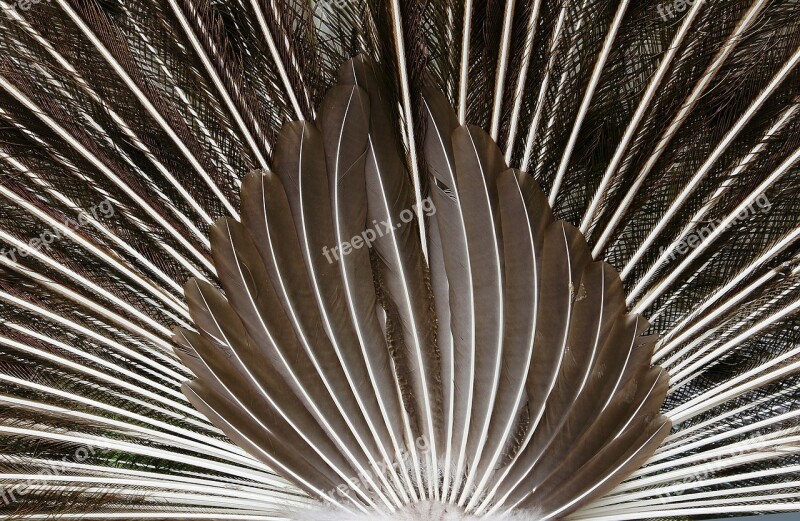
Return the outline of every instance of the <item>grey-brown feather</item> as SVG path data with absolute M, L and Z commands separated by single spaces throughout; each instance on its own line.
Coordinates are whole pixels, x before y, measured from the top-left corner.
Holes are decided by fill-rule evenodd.
M 192 316 L 203 337 L 198 353 L 209 365 L 197 368 L 200 383 L 208 380 L 227 427 L 252 429 L 258 402 L 269 406 L 291 445 L 300 442 L 302 456 L 338 488 L 340 502 L 351 503 L 354 494 L 378 515 L 386 505 L 408 505 L 405 516 L 440 494 L 459 504 L 458 515 L 429 504 L 441 516 L 476 514 L 494 506 L 563 517 L 624 478 L 652 453 L 668 430 L 668 422 L 655 416 L 666 391 L 645 356 L 654 339 L 640 337 L 648 323 L 626 313 L 619 278 L 607 264 L 593 261 L 581 232 L 554 219 L 542 193 L 525 174 L 507 169 L 500 151 L 487 134 L 477 127 L 454 127 L 452 112 L 435 92 L 428 92 L 432 131 L 425 149 L 431 169 L 435 230 L 426 246 L 435 265 L 429 271 L 414 229 L 401 230 L 400 214 L 413 200 L 395 134 L 381 125 L 388 113 L 368 63 L 361 57 L 343 66 L 344 84 L 334 88 L 322 104 L 316 124 L 288 123 L 276 149 L 278 174 L 251 175 L 244 184 L 244 226 L 225 219 L 212 228 L 212 252 L 229 301 L 207 283 L 190 282 L 185 289 Z M 389 235 L 362 247 L 348 243 L 379 218 L 390 223 Z M 429 364 L 438 357 L 427 306 L 438 296 L 438 336 L 446 335 L 442 369 Z M 403 331 L 403 353 L 391 350 L 394 321 Z M 242 408 L 238 418 L 230 400 L 220 401 L 227 391 Z M 317 490 L 315 495 L 329 501 L 336 490 Z M 319 364 L 341 364 L 345 377 Z M 333 262 L 321 253 L 338 245 Z M 279 451 L 275 461 L 293 462 Z

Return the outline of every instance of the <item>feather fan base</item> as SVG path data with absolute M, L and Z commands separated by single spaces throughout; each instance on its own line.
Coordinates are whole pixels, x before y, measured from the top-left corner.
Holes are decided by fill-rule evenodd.
M 299 521 L 475 521 L 479 520 L 484 521 L 534 521 L 540 519 L 536 511 L 518 512 L 478 518 L 467 514 L 461 509 L 453 505 L 436 502 L 422 502 L 411 505 L 391 514 L 350 514 L 338 509 L 323 507 L 314 508 L 298 511 L 292 514 L 290 518 Z

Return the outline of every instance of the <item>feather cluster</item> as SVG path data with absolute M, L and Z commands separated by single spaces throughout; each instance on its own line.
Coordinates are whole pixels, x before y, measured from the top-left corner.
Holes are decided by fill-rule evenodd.
M 233 440 L 314 497 L 351 512 L 390 513 L 394 519 L 467 519 L 463 516 L 535 510 L 541 519 L 561 518 L 613 488 L 650 457 L 669 432 L 671 422 L 659 414 L 667 389 L 666 373 L 650 366 L 655 337 L 642 335 L 650 325 L 639 316 L 626 313 L 619 275 L 604 262 L 593 262 L 584 237 L 572 225 L 554 220 L 545 196 L 530 175 L 508 168 L 498 147 L 482 129 L 460 125 L 441 93 L 430 87 L 424 94 L 429 124 L 423 149 L 428 170 L 431 204 L 418 203 L 404 162 L 400 138 L 386 124 L 390 110 L 374 64 L 360 57 L 346 63 L 313 122 L 286 123 L 277 141 L 275 171 L 250 174 L 242 186 L 242 223 L 226 218 L 212 227 L 211 248 L 223 292 L 192 278 L 184 289 L 197 333 L 181 329 L 176 336 L 182 360 L 197 378 L 184 386 L 188 399 Z
M 679 520 L 800 510 L 800 17 L 800 0 L 673 1 L 576 0 L 0 0 L 0 518 L 35 519 L 276 521 L 329 497 L 345 515 L 390 516 L 441 503 L 464 515 L 500 515 L 511 508 L 544 518 L 573 501 L 570 519 L 590 521 Z M 602 468 L 613 456 L 612 426 L 587 424 L 624 418 L 623 403 L 643 399 L 630 387 L 611 394 L 624 349 L 599 352 L 587 371 L 593 327 L 614 323 L 605 339 L 636 331 L 632 381 L 654 383 L 650 429 L 667 417 L 674 426 L 655 452 L 621 483 Z M 331 166 L 330 138 L 350 96 L 361 103 L 347 120 L 347 157 Z M 563 253 L 548 255 L 559 232 Z M 296 219 L 300 211 L 322 225 Z M 524 346 L 535 325 L 533 348 Z

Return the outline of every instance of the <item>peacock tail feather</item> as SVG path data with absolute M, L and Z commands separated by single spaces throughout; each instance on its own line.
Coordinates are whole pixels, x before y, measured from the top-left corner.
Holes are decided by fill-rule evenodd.
M 0 502 L 2 519 L 402 521 L 695 519 L 800 510 L 800 292 L 800 3 L 795 0 L 707 1 L 481 0 L 0 0 Z

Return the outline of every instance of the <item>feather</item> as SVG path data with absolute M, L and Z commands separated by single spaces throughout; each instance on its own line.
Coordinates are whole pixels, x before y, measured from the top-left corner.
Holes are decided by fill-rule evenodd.
M 512 28 L 512 20 L 515 8 L 515 0 L 508 0 L 506 3 L 503 25 L 502 41 L 495 83 L 495 93 L 490 134 L 493 140 L 497 141 L 498 137 L 504 89 L 509 57 L 509 51 Z
M 498 511 L 503 504 L 514 505 L 546 478 L 553 469 L 564 461 L 564 457 L 578 445 L 578 439 L 589 432 L 597 422 L 614 416 L 602 414 L 606 407 L 623 388 L 623 374 L 627 367 L 634 367 L 640 371 L 646 364 L 633 365 L 633 351 L 647 351 L 637 346 L 637 337 L 646 329 L 636 317 L 624 316 L 616 319 L 607 339 L 592 366 L 591 374 L 569 410 L 557 437 L 550 438 L 546 451 L 539 456 L 536 443 L 527 445 L 519 452 L 515 466 L 510 466 L 494 492 L 496 499 L 490 512 Z M 605 436 L 594 436 L 594 443 L 601 444 L 609 439 Z M 545 424 L 543 431 L 547 432 L 550 428 Z M 535 431 L 530 430 L 530 437 L 535 436 Z M 550 226 L 560 226 L 559 222 Z M 519 488 L 524 482 L 524 489 Z
M 647 3 L 622 0 L 252 1 L 0 0 L 0 181 L 0 514 L 17 519 L 367 519 L 418 520 L 573 519 L 586 520 L 685 519 L 798 510 L 798 440 L 800 237 L 798 2 Z
M 541 6 L 541 0 L 534 0 L 531 10 L 528 24 L 526 28 L 526 35 L 524 51 L 521 57 L 522 62 L 517 81 L 514 97 L 514 103 L 512 111 L 512 116 L 509 123 L 509 131 L 507 142 L 505 157 L 506 163 L 510 164 L 512 158 L 514 145 L 516 141 L 516 135 L 518 131 L 520 114 L 522 108 L 523 94 L 527 81 L 531 60 L 531 55 L 533 51 L 533 43 L 536 36 L 538 19 Z
M 474 331 L 476 345 L 471 386 L 472 410 L 466 451 L 474 458 L 467 461 L 470 470 L 458 503 L 464 505 L 476 478 L 475 470 L 483 453 L 492 414 L 496 401 L 502 359 L 505 316 L 503 288 L 504 280 L 502 257 L 502 238 L 495 215 L 497 211 L 497 176 L 506 168 L 500 150 L 483 131 L 470 127 L 460 127 L 452 133 L 453 150 L 456 169 L 456 183 L 464 219 L 473 290 L 472 295 L 474 312 L 476 317 Z M 473 212 L 463 212 L 466 207 L 474 208 Z
M 226 294 L 231 295 L 231 303 L 257 349 L 249 353 L 245 364 L 258 364 L 262 360 L 269 360 L 286 383 L 305 406 L 355 468 L 361 473 L 366 473 L 367 463 L 363 458 L 357 458 L 348 448 L 356 445 L 356 440 L 350 433 L 344 418 L 330 413 L 336 408 L 334 402 L 328 394 L 314 364 L 300 345 L 273 289 L 267 282 L 269 277 L 252 240 L 242 226 L 238 223 L 227 220 L 219 222 L 212 231 L 212 249 Z
M 407 403 L 406 408 L 413 416 L 423 435 L 428 439 L 432 472 L 437 476 L 439 424 L 434 418 L 438 418 L 440 390 L 436 387 L 440 377 L 434 335 L 434 325 L 431 320 L 426 281 L 426 262 L 415 233 L 413 221 L 407 222 L 406 214 L 416 207 L 418 216 L 429 207 L 412 195 L 398 145 L 400 141 L 392 132 L 373 131 L 390 118 L 390 111 L 383 100 L 387 99 L 387 94 L 381 87 L 373 64 L 362 60 L 354 60 L 342 69 L 345 80 L 363 88 L 370 98 L 370 130 L 365 169 L 367 198 L 366 222 L 372 233 L 364 232 L 362 236 L 374 250 L 384 268 L 380 272 L 381 283 L 393 307 L 393 312 L 399 314 L 403 335 L 403 342 L 409 352 L 402 357 L 408 366 L 409 379 L 418 403 Z M 424 229 L 424 222 L 419 219 L 417 226 Z M 429 486 L 436 480 L 430 478 Z
M 331 484 L 315 470 L 311 463 L 302 460 L 297 453 L 289 450 L 284 444 L 279 436 L 256 426 L 246 424 L 237 428 L 227 423 L 218 411 L 229 411 L 236 408 L 236 404 L 218 395 L 210 394 L 208 400 L 201 397 L 204 391 L 191 388 L 194 381 L 186 384 L 184 390 L 194 405 L 208 417 L 216 420 L 218 424 L 226 425 L 225 431 L 228 436 L 242 446 L 247 447 L 257 453 L 264 453 L 263 457 L 270 466 L 280 468 L 291 476 L 302 477 L 298 485 L 312 493 L 321 493 L 325 490 L 330 488 Z M 269 452 L 264 451 L 264 446 L 269 447 Z M 252 439 L 258 439 L 261 446 Z M 247 437 L 248 431 L 251 437 Z
M 442 278 L 446 277 L 449 289 L 450 323 L 453 341 L 452 351 L 442 351 L 442 366 L 450 371 L 442 378 L 447 389 L 443 394 L 452 396 L 448 419 L 449 444 L 445 459 L 443 499 L 458 493 L 461 483 L 455 481 L 464 469 L 471 412 L 472 367 L 475 354 L 475 316 L 472 282 L 465 225 L 456 184 L 456 169 L 452 142 L 450 137 L 458 125 L 456 117 L 443 95 L 432 88 L 425 92 L 428 132 L 426 133 L 425 156 L 429 171 L 432 199 L 437 210 L 436 219 L 439 229 L 441 252 L 432 252 L 431 257 L 440 257 L 444 268 L 434 272 L 433 286 L 438 287 L 446 282 Z
M 626 435 L 621 436 L 585 464 L 581 471 L 566 483 L 560 495 L 556 494 L 548 502 L 544 502 L 546 516 L 542 519 L 550 519 L 573 511 L 586 501 L 613 489 L 631 469 L 642 465 L 654 448 L 661 443 L 668 433 L 671 427 L 670 421 L 663 417 L 634 429 L 630 429 Z M 586 484 L 587 476 L 591 476 L 591 485 Z M 564 497 L 574 498 L 566 502 Z M 602 476 L 598 482 L 597 474 Z
M 201 285 L 195 281 L 189 281 L 186 290 L 190 309 L 205 342 L 201 342 L 188 331 L 181 332 L 181 337 L 187 341 L 187 345 L 199 355 L 204 364 L 204 372 L 211 375 L 202 380 L 214 383 L 218 393 L 227 392 L 233 396 L 236 404 L 243 408 L 247 415 L 261 427 L 275 423 L 270 419 L 278 415 L 286 426 L 281 435 L 286 436 L 290 439 L 302 438 L 309 448 L 319 455 L 320 469 L 328 466 L 342 477 L 349 476 L 353 471 L 341 456 L 308 411 L 303 408 L 289 407 L 292 401 L 286 393 L 281 393 L 280 389 L 286 386 L 285 381 L 270 363 L 253 364 L 252 360 L 261 358 L 254 351 L 253 341 L 249 338 L 234 311 L 221 295 L 211 287 Z M 260 410 L 274 411 L 271 417 L 259 418 Z M 224 414 L 231 419 L 231 411 Z
M 476 469 L 476 475 L 480 477 L 468 508 L 473 508 L 480 497 L 486 484 L 515 433 L 518 412 L 525 403 L 527 396 L 525 387 L 530 369 L 537 326 L 537 313 L 541 280 L 542 221 L 549 220 L 549 207 L 543 199 L 528 201 L 520 184 L 533 185 L 525 182 L 524 174 L 509 169 L 499 175 L 497 181 L 499 216 L 503 237 L 512 237 L 517 233 L 521 233 L 521 245 L 507 240 L 503 244 L 504 288 L 504 309 L 509 311 L 505 317 L 501 374 L 497 386 L 497 400 L 492 413 L 492 421 L 487 434 L 487 445 L 481 463 Z M 544 195 L 534 186 L 529 186 L 527 191 L 535 197 Z
M 213 11 L 208 4 L 201 2 L 196 3 L 188 1 L 181 4 L 173 0 L 169 3 L 175 15 L 212 80 L 253 153 L 262 169 L 270 167 L 261 149 L 269 146 L 264 139 L 260 123 L 251 111 L 246 112 L 248 99 L 240 92 L 245 89 L 243 84 L 235 79 L 238 71 L 228 42 L 220 27 L 219 15 Z M 271 152 L 268 147 L 265 152 Z
M 376 399 L 370 396 L 361 396 L 359 390 L 371 387 L 366 361 L 359 355 L 343 348 L 340 342 L 359 346 L 356 333 L 349 321 L 346 310 L 332 303 L 344 302 L 343 289 L 335 282 L 339 277 L 337 266 L 327 261 L 323 264 L 319 252 L 324 252 L 323 248 L 334 248 L 336 243 L 330 216 L 325 225 L 306 226 L 304 222 L 311 222 L 310 212 L 318 211 L 323 216 L 325 211 L 317 207 L 330 208 L 327 191 L 327 177 L 321 183 L 318 178 L 327 174 L 321 133 L 305 123 L 291 126 L 284 130 L 281 151 L 285 150 L 286 158 L 278 153 L 276 161 L 279 175 L 285 176 L 283 182 L 293 217 L 295 227 L 311 285 L 311 289 L 320 311 L 324 328 L 339 356 L 350 358 L 340 359 L 346 373 L 353 371 L 348 378 L 356 396 L 372 408 L 369 417 L 374 424 L 373 429 L 378 429 L 383 423 Z M 322 281 L 331 282 L 323 286 Z M 374 435 L 384 430 L 380 428 Z
M 601 263 L 589 263 L 582 274 L 580 292 L 586 294 L 575 303 L 574 314 L 570 322 L 566 353 L 556 381 L 554 392 L 548 397 L 542 417 L 530 440 L 520 456 L 526 460 L 527 468 L 534 468 L 546 450 L 556 450 L 554 446 L 563 442 L 555 439 L 556 435 L 564 435 L 563 427 L 570 417 L 565 411 L 573 411 L 578 405 L 578 400 L 582 395 L 590 379 L 601 350 L 604 346 L 615 320 L 624 310 L 621 288 L 618 278 L 611 268 Z
M 337 263 L 342 284 L 337 299 L 344 303 L 368 368 L 368 373 L 385 421 L 389 426 L 395 453 L 399 452 L 398 440 L 404 431 L 400 425 L 399 400 L 396 383 L 392 380 L 389 352 L 377 318 L 377 300 L 373 281 L 360 275 L 371 271 L 368 252 L 350 241 L 362 232 L 367 221 L 367 204 L 365 168 L 369 121 L 369 100 L 362 88 L 342 86 L 331 91 L 322 107 L 319 124 L 324 145 L 330 194 L 329 204 L 316 204 L 322 213 L 330 207 L 331 222 L 334 244 L 340 245 L 340 257 Z M 415 440 L 418 435 L 406 425 L 405 434 Z M 311 177 L 306 182 L 314 184 L 325 181 Z M 318 223 L 320 218 L 310 217 L 311 222 Z M 346 251 L 349 244 L 352 251 Z
M 363 452 L 364 456 L 353 455 L 363 467 L 375 468 L 382 459 L 371 431 L 360 410 L 361 403 L 350 386 L 348 372 L 341 367 L 335 345 L 326 335 L 305 267 L 295 260 L 302 256 L 298 238 L 294 233 L 294 224 L 286 195 L 277 175 L 254 173 L 243 182 L 243 223 L 260 255 L 271 284 L 281 308 L 272 308 L 271 315 L 264 311 L 264 319 L 273 320 L 282 314 L 291 320 L 291 330 L 285 331 L 286 343 L 275 343 L 275 348 L 282 350 L 292 347 L 284 356 L 289 361 L 309 360 L 303 366 L 304 381 L 308 377 L 307 388 L 319 397 L 318 407 L 332 404 L 317 386 L 323 384 L 342 419 L 330 418 L 329 409 L 323 409 L 328 420 L 337 422 L 336 435 L 347 436 L 346 430 L 338 422 L 343 421 Z M 263 280 L 252 274 L 254 270 L 248 270 L 247 284 Z M 278 331 L 290 326 L 283 324 Z
M 720 48 L 716 57 L 683 105 L 679 113 L 671 123 L 665 134 L 661 139 L 655 153 L 649 160 L 630 191 L 622 208 L 627 208 L 631 197 L 637 190 L 642 181 L 655 163 L 674 133 L 681 125 L 721 67 L 743 35 L 756 19 L 764 6 L 764 2 L 755 2 L 729 38 Z M 659 73 L 648 87 L 648 91 L 640 103 L 642 108 L 637 111 L 637 116 L 633 119 L 600 184 L 582 222 L 581 231 L 586 234 L 591 233 L 592 219 L 614 169 L 618 166 L 627 145 L 633 134 L 635 127 L 644 116 L 645 111 L 660 83 L 662 77 L 671 62 L 671 57 L 680 45 L 673 45 L 670 51 L 671 55 L 666 55 L 659 68 Z M 593 252 L 596 257 L 599 253 L 598 249 L 603 247 L 608 237 L 609 229 L 614 227 L 618 222 L 617 218 L 612 220 L 599 240 Z M 684 20 L 674 42 L 678 44 L 685 35 L 684 27 L 689 28 L 695 16 L 687 16 Z
M 365 412 L 368 424 L 381 452 L 385 464 L 391 465 L 393 461 L 389 454 L 400 454 L 405 432 L 395 383 L 391 382 L 375 390 L 378 381 L 384 382 L 391 377 L 388 371 L 388 351 L 379 351 L 379 346 L 364 344 L 351 320 L 351 314 L 359 309 L 372 317 L 372 322 L 361 326 L 372 328 L 373 336 L 378 325 L 374 306 L 368 309 L 356 307 L 366 303 L 354 301 L 355 295 L 349 298 L 339 265 L 328 261 L 322 254 L 329 248 L 340 248 L 335 235 L 325 160 L 325 147 L 321 133 L 307 124 L 290 126 L 283 132 L 284 140 L 276 154 L 276 163 L 279 174 L 285 176 L 284 187 L 288 186 L 287 194 L 317 306 L 320 310 L 324 328 L 334 347 L 359 405 Z M 359 276 L 358 288 L 362 295 L 372 294 L 372 303 L 376 301 L 371 283 L 367 288 Z M 319 218 L 311 215 L 324 216 L 324 225 L 307 226 L 303 224 Z M 373 347 L 374 359 L 365 358 L 361 350 Z M 342 91 L 348 96 L 356 91 L 351 87 Z M 345 242 L 353 236 L 339 233 Z M 360 160 L 363 168 L 363 152 L 354 158 Z M 357 352 L 344 346 L 361 346 Z M 335 256 L 345 254 L 343 247 L 338 255 L 334 249 Z M 373 393 L 364 394 L 365 389 L 373 389 Z M 337 143 L 335 132 L 332 143 Z
M 413 73 L 406 56 L 406 44 L 404 34 L 404 23 L 400 7 L 399 0 L 391 0 L 390 6 L 398 68 L 402 98 L 402 108 L 407 130 L 406 142 L 408 145 L 411 168 L 411 176 L 414 189 L 414 196 L 417 218 L 420 224 L 423 220 L 422 207 L 423 200 L 422 196 L 423 190 L 422 180 L 419 170 L 417 150 L 417 141 L 413 121 L 411 85 L 409 70 Z M 418 227 L 423 252 L 427 259 L 427 247 L 426 230 L 424 226 Z
M 570 160 L 580 130 L 587 112 L 604 67 L 609 55 L 618 31 L 622 23 L 628 4 L 628 0 L 621 0 L 611 26 L 606 34 L 605 40 L 592 73 L 589 85 L 586 89 L 576 120 L 553 183 L 549 199 L 551 206 L 554 205 Z

